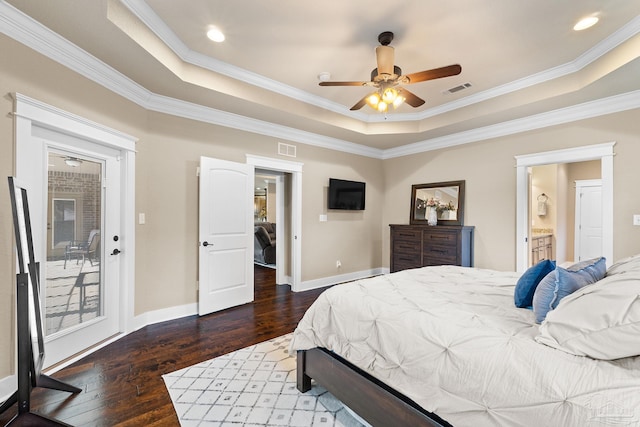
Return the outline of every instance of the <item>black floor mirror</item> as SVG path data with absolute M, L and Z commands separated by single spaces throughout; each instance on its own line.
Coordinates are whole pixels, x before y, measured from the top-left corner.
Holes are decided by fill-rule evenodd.
M 82 390 L 41 373 L 45 355 L 42 321 L 40 309 L 40 295 L 39 264 L 36 260 L 33 245 L 33 237 L 28 206 L 27 191 L 14 177 L 8 177 L 15 234 L 18 270 L 16 276 L 17 294 L 16 298 L 17 328 L 17 350 L 18 364 L 17 371 L 18 383 L 17 390 L 0 408 L 0 414 L 18 402 L 18 413 L 6 426 L 68 426 L 70 425 L 30 410 L 31 391 L 35 386 L 79 394 Z

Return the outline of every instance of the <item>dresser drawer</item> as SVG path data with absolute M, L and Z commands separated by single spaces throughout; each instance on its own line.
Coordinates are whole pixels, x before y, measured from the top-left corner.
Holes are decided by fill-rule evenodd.
M 421 240 L 394 240 L 393 247 L 393 253 L 402 254 L 415 254 L 419 257 L 421 250 Z
M 459 263 L 456 256 L 451 257 L 443 256 L 431 256 L 429 257 L 425 257 L 423 261 L 422 265 L 427 266 L 453 265 L 459 265 Z
M 395 241 L 401 240 L 404 241 L 411 241 L 422 242 L 422 230 L 418 229 L 406 228 L 408 229 L 395 230 L 393 237 Z
M 393 271 L 398 271 L 411 268 L 416 268 L 422 266 L 422 261 L 420 253 L 416 253 L 418 254 L 412 255 L 393 254 L 393 263 L 392 267 Z
M 457 245 L 458 233 L 438 230 L 429 231 L 425 230 L 423 235 L 424 243 L 424 247 L 426 248 L 431 245 L 436 246 L 452 246 L 455 248 Z
M 454 244 L 449 246 L 443 245 L 432 244 L 428 244 L 425 242 L 423 250 L 423 255 L 425 258 L 430 257 L 453 257 L 455 258 L 458 252 L 457 245 Z

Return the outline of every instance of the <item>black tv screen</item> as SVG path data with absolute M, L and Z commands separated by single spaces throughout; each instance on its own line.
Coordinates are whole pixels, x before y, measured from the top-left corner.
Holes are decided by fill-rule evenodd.
M 350 181 L 330 178 L 329 182 L 328 205 L 328 209 L 357 210 L 365 210 L 365 183 L 363 182 Z

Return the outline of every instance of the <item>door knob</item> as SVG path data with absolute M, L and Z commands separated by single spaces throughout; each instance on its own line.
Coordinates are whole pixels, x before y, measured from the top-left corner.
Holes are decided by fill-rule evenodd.
M 111 254 L 112 255 L 117 255 L 122 252 L 120 250 L 116 248 L 116 249 L 113 250 Z
M 211 245 L 213 246 L 213 244 L 211 244 L 206 241 L 204 243 L 203 241 L 203 246 L 206 246 L 204 247 Z

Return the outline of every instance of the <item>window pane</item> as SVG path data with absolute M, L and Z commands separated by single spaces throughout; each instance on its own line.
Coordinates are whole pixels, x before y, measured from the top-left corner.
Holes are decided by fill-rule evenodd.
M 51 335 L 102 316 L 102 278 L 101 261 L 103 257 L 101 239 L 102 223 L 102 202 L 103 198 L 101 181 L 103 165 L 101 163 L 51 152 L 48 157 L 48 220 L 45 301 L 45 335 Z

